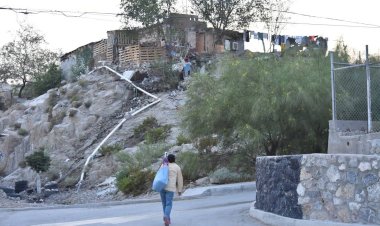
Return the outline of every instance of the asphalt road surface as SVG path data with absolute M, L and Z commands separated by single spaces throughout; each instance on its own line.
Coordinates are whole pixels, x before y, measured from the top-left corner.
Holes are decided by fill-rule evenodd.
M 141 226 L 163 226 L 161 202 L 151 202 L 149 203 L 144 203 L 117 205 L 107 205 L 87 206 L 59 208 L 54 207 L 42 209 L 0 210 L 0 225 L 3 226 L 93 226 L 122 226 L 126 225 Z M 200 198 L 187 200 L 178 200 L 174 201 L 173 208 L 171 216 L 172 222 L 171 226 L 263 226 L 263 224 L 252 219 L 248 214 L 250 206 L 255 197 L 255 192 L 247 192 L 233 193 L 217 196 L 208 196 Z

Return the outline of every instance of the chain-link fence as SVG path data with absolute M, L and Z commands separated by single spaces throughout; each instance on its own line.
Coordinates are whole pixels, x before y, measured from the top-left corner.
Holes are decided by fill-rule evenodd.
M 341 132 L 352 132 L 357 131 L 365 133 L 376 132 L 380 132 L 380 65 L 371 63 L 357 64 L 340 63 L 334 62 L 334 58 L 332 54 L 331 61 L 332 90 L 333 120 L 339 121 L 345 131 L 338 131 Z M 367 88 L 367 83 L 369 86 L 369 91 Z
M 380 65 L 378 64 L 376 65 L 370 66 L 371 84 L 371 100 L 372 118 L 373 122 L 379 122 L 380 124 Z M 376 128 L 376 125 L 374 125 L 374 130 L 376 131 L 380 131 L 380 128 Z

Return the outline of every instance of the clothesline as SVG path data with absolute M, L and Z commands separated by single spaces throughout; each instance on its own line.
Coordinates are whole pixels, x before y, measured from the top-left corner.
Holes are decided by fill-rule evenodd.
M 269 36 L 268 33 L 252 31 L 245 31 L 245 37 L 246 41 L 253 37 L 253 39 L 262 40 L 262 41 L 267 40 L 272 41 L 270 42 L 277 45 L 281 45 L 283 44 L 291 46 L 292 45 L 296 45 L 300 46 L 302 45 L 306 46 L 311 43 L 313 43 L 319 46 L 326 47 L 327 49 L 327 43 L 328 39 L 318 35 L 302 36 L 280 35 L 273 35 Z

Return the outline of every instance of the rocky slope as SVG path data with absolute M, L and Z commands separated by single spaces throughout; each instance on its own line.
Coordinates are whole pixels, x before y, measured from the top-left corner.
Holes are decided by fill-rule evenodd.
M 0 187 L 12 188 L 15 182 L 21 180 L 27 180 L 29 185 L 33 186 L 36 175 L 29 167 L 25 167 L 25 157 L 42 148 L 47 152 L 52 160 L 49 171 L 41 175 L 42 183 L 45 184 L 50 181 L 61 181 L 63 185 L 74 186 L 78 181 L 80 172 L 86 159 L 96 147 L 119 122 L 128 111 L 138 109 L 155 100 L 136 91 L 130 84 L 104 69 L 88 75 L 81 76 L 78 82 L 66 84 L 58 89 L 50 90 L 45 94 L 33 100 L 15 104 L 5 112 L 0 112 L 0 173 Z M 185 103 L 185 96 L 183 91 L 177 90 L 154 94 L 162 99 L 159 103 L 127 120 L 104 145 L 120 144 L 126 152 L 136 150 L 136 143 L 131 142 L 134 128 L 141 124 L 144 119 L 149 116 L 154 116 L 160 124 L 168 124 L 172 125 L 171 134 L 167 141 L 174 144 L 179 133 L 179 122 L 178 109 Z M 113 156 L 95 158 L 87 171 L 84 189 L 86 189 L 87 198 L 104 200 L 121 198 L 121 194 L 111 197 L 106 194 L 111 193 L 115 193 L 114 185 L 97 186 L 102 182 L 116 174 L 119 164 Z M 67 204 L 80 202 L 77 194 L 72 191 L 65 194 L 55 195 L 44 203 L 53 202 L 65 204 L 63 200 L 69 200 Z M 11 203 L 19 203 L 24 206 L 25 200 Z M 112 189 L 107 193 L 107 189 Z

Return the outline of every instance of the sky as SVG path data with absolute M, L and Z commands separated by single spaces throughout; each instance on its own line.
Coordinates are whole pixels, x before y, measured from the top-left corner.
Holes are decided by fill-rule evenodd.
M 369 45 L 369 54 L 380 54 L 380 43 L 379 39 L 380 31 L 380 22 L 377 17 L 380 5 L 380 1 L 376 0 L 320 0 L 316 1 L 306 0 L 292 0 L 289 12 L 308 15 L 310 16 L 303 16 L 292 14 L 288 14 L 290 17 L 289 22 L 282 30 L 281 34 L 294 36 L 298 35 L 302 36 L 317 35 L 329 38 L 329 48 L 332 49 L 338 39 L 343 38 L 344 42 L 357 53 L 363 54 L 365 50 L 365 45 Z M 110 30 L 120 29 L 122 25 L 120 18 L 110 15 L 94 15 L 86 14 L 79 17 L 79 13 L 52 14 L 44 13 L 26 15 L 9 10 L 0 10 L 0 47 L 8 42 L 13 40 L 20 23 L 27 23 L 32 25 L 40 34 L 44 35 L 46 40 L 49 44 L 49 48 L 53 50 L 61 50 L 63 53 L 68 52 L 88 43 L 100 40 L 107 37 L 106 32 Z M 120 0 L 32 0 L 0 0 L 0 7 L 52 10 L 78 12 L 97 12 L 120 13 Z M 267 31 L 259 24 L 252 24 L 249 29 L 262 32 Z M 356 22 L 352 23 L 309 17 L 311 16 L 324 17 Z M 184 14 L 186 11 L 186 0 L 177 0 L 183 5 L 180 9 Z M 379 25 L 377 27 L 363 24 Z

